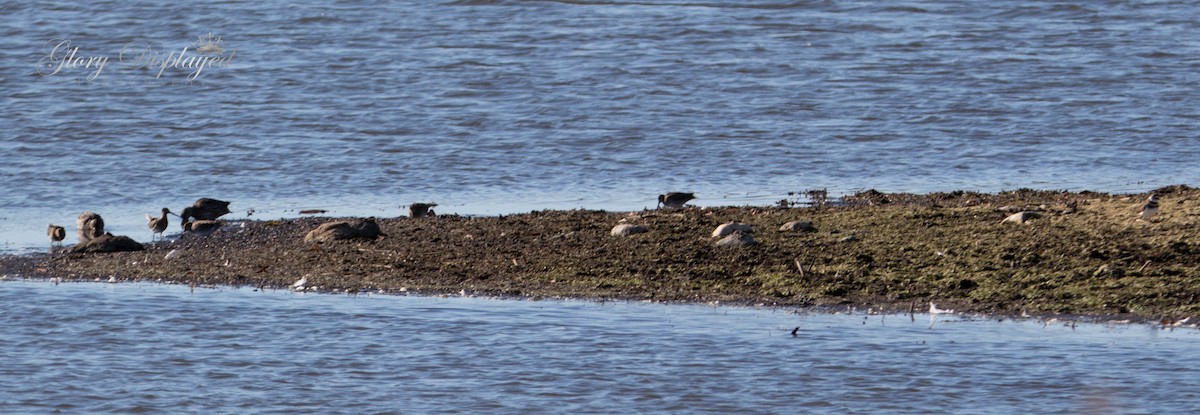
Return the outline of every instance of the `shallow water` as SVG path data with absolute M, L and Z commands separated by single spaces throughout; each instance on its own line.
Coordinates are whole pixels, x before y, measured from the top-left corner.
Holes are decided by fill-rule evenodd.
M 494 214 L 549 208 L 639 209 L 653 206 L 654 196 L 665 191 L 696 191 L 699 205 L 768 204 L 805 189 L 828 188 L 834 196 L 865 188 L 919 192 L 962 189 L 992 192 L 1020 187 L 1141 192 L 1163 185 L 1195 182 L 1200 88 L 1196 8 L 1185 2 L 1114 1 L 1081 5 L 1031 1 L 961 2 L 776 1 L 517 1 L 487 0 L 368 2 L 353 5 L 284 1 L 190 3 L 187 8 L 166 8 L 150 2 L 121 0 L 86 3 L 0 1 L 0 90 L 0 179 L 0 239 L 6 252 L 42 246 L 46 222 L 70 225 L 84 209 L 102 213 L 114 232 L 149 240 L 142 216 L 166 206 L 178 210 L 200 196 L 232 200 L 236 219 L 254 208 L 256 219 L 295 216 L 300 209 L 322 208 L 334 215 L 396 216 L 412 201 L 438 201 L 441 213 Z M 178 52 L 209 32 L 221 39 L 230 66 L 205 69 L 190 82 L 191 68 L 124 68 L 116 61 L 123 47 L 151 42 L 159 53 Z M 36 70 L 52 39 L 68 39 L 82 57 L 110 57 L 113 61 L 92 79 L 93 68 L 69 68 L 45 77 Z
M 177 285 L 81 283 L 0 281 L 0 326 L 5 327 L 0 369 L 0 413 L 463 413 L 1073 413 L 1188 413 L 1200 410 L 1200 373 L 1187 360 L 1200 335 L 1195 329 L 1168 331 L 1148 326 L 982 319 L 953 315 L 920 315 L 798 314 L 788 310 L 635 303 L 601 303 L 422 297 L 320 295 L 232 288 L 194 289 Z

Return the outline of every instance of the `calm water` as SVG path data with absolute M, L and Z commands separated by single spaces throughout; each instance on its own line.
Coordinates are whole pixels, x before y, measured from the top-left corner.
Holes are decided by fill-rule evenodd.
M 293 216 L 301 208 L 325 208 L 336 214 L 398 215 L 412 201 L 438 201 L 443 213 L 490 214 L 548 208 L 640 209 L 653 206 L 654 195 L 670 190 L 698 192 L 697 205 L 766 204 L 805 189 L 828 188 L 834 196 L 864 188 L 917 192 L 960 189 L 995 191 L 1022 187 L 1142 192 L 1161 185 L 1198 182 L 1197 120 L 1200 116 L 1200 11 L 1187 2 L 1151 1 L 1064 2 L 1022 1 L 961 2 L 789 1 L 467 1 L 307 2 L 266 0 L 257 2 L 194 2 L 179 8 L 139 1 L 57 2 L 0 1 L 0 112 L 0 237 L 10 250 L 43 245 L 45 223 L 71 223 L 83 209 L 101 213 L 114 231 L 149 240 L 142 216 L 165 206 L 179 209 L 202 196 L 233 200 L 236 217 L 253 208 L 259 218 Z M 147 41 L 161 57 L 180 52 L 210 33 L 221 40 L 223 65 L 205 68 L 189 82 L 194 66 L 134 68 Z M 68 67 L 56 73 L 40 66 L 59 42 L 67 39 L 79 58 L 110 58 L 106 68 Z
M 469 298 L 313 295 L 233 289 L 207 290 L 168 285 L 28 282 L 0 281 L 0 326 L 5 327 L 0 362 L 0 412 L 7 413 L 576 413 L 892 413 L 1054 414 L 1193 413 L 1200 410 L 1200 372 L 1189 360 L 1200 335 L 1195 329 L 1168 331 L 1139 325 L 1068 325 L 1033 321 L 988 321 L 941 314 L 932 324 L 928 315 L 907 316 L 796 314 L 782 310 L 648 304 L 510 301 Z

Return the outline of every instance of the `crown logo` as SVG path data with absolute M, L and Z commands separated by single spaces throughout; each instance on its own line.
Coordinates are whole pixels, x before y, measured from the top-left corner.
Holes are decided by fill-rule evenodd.
M 211 32 L 204 36 L 200 36 L 197 41 L 192 43 L 197 53 L 206 55 L 211 54 L 218 54 L 222 53 L 224 49 L 221 45 L 223 42 L 220 37 L 215 37 Z

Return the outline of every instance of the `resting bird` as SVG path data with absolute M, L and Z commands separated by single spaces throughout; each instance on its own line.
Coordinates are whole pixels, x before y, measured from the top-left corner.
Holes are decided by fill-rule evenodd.
M 412 203 L 408 208 L 409 217 L 414 218 L 419 218 L 427 216 L 431 212 L 431 208 L 438 206 L 436 203 Z
M 1139 215 L 1139 219 L 1147 220 L 1159 213 L 1159 202 L 1157 193 L 1152 192 L 1143 207 Z
M 669 192 L 658 196 L 658 202 L 660 206 L 670 208 L 680 208 L 687 202 L 697 197 L 692 193 Z
M 154 235 L 158 235 L 161 239 L 163 231 L 165 231 L 169 224 L 167 216 L 169 214 L 174 214 L 169 209 L 164 207 L 161 211 L 161 216 L 157 217 L 153 217 L 148 214 L 146 215 L 147 225 L 152 231 L 152 242 L 154 239 Z
M 195 220 L 197 221 L 184 222 L 182 226 L 185 233 L 194 233 L 201 236 L 206 236 L 211 234 L 219 229 L 223 226 L 222 222 L 211 220 Z
M 56 244 L 61 246 L 62 242 L 66 236 L 65 228 L 63 227 L 50 224 L 48 228 L 48 235 L 51 242 L 51 246 L 54 246 Z
M 77 232 L 80 243 L 83 244 L 88 242 L 95 238 L 104 235 L 104 222 L 100 215 L 93 212 L 88 211 L 82 213 L 77 220 Z
M 230 202 L 206 198 L 200 198 L 190 207 L 184 208 L 179 216 L 181 217 L 182 224 L 188 223 L 190 218 L 194 218 L 200 220 L 214 220 L 221 216 L 231 212 L 228 207 Z

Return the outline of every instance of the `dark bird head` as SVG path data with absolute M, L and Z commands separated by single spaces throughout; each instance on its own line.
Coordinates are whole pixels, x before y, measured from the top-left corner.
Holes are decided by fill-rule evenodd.
M 409 205 L 409 216 L 415 218 L 425 217 L 429 212 L 432 208 L 438 206 L 436 203 L 413 203 Z
M 194 216 L 192 207 L 188 207 L 183 209 L 180 215 L 181 221 L 181 226 L 183 226 L 185 231 L 189 230 L 188 229 L 188 224 L 190 219 Z

